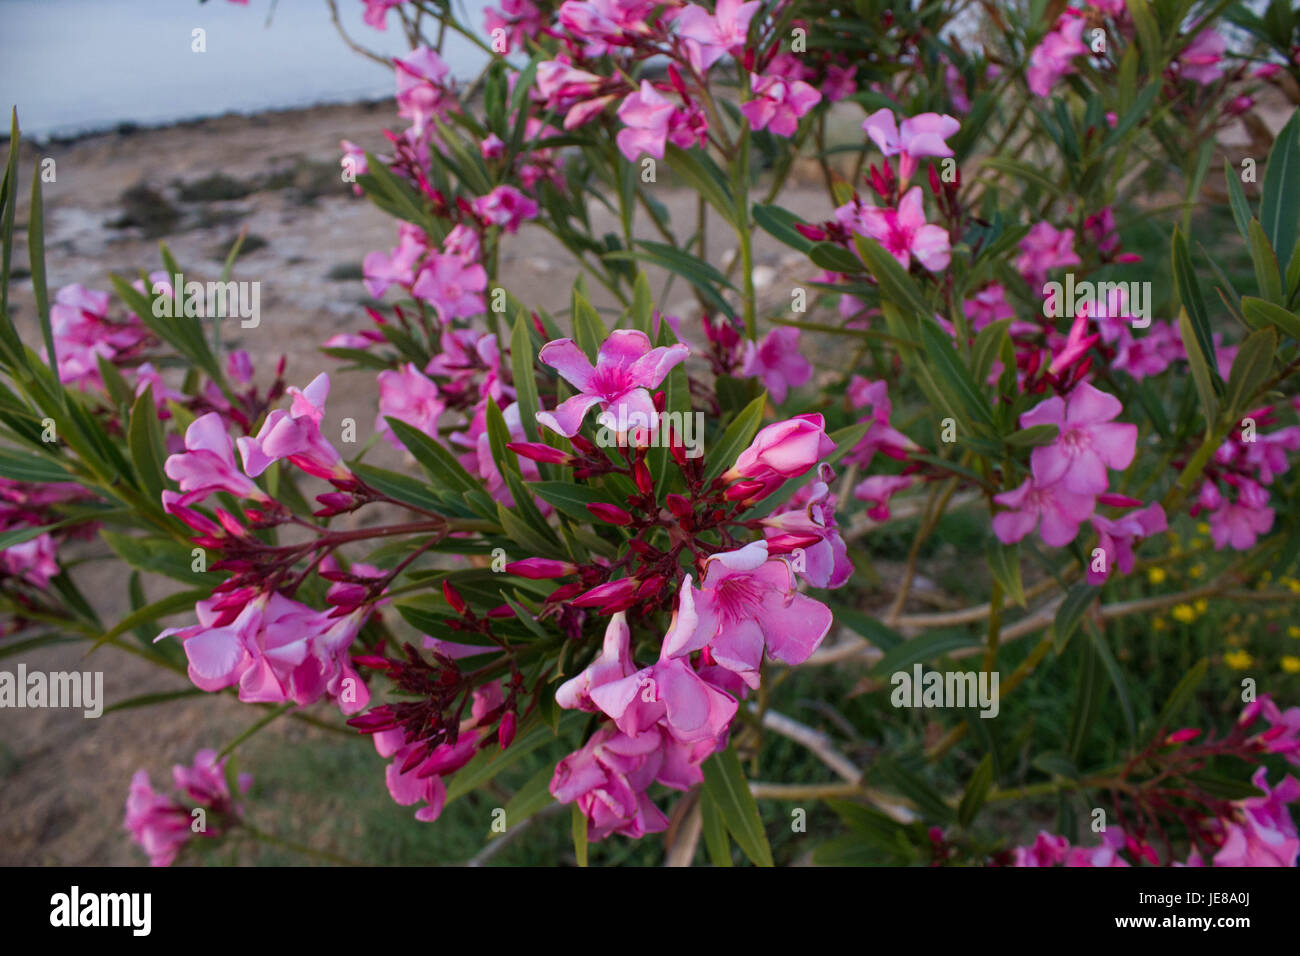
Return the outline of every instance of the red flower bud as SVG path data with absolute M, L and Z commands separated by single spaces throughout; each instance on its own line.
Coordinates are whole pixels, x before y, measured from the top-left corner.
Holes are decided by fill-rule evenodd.
M 630 525 L 634 520 L 631 514 L 616 505 L 600 502 L 593 502 L 586 505 L 586 509 L 597 518 L 607 523 L 622 526 Z
M 680 519 L 690 518 L 694 516 L 694 509 L 689 500 L 682 495 L 677 493 L 669 493 L 665 499 L 665 503 L 674 516 Z
M 501 719 L 498 731 L 498 740 L 503 750 L 509 747 L 514 738 L 516 727 L 516 716 L 513 711 L 509 711 Z
M 531 579 L 546 579 L 564 576 L 577 572 L 577 566 L 571 563 L 557 560 L 540 558 L 530 558 L 508 563 L 505 567 L 506 572 L 518 576 Z
M 637 585 L 636 579 L 624 578 L 596 586 L 573 600 L 573 605 L 581 607 L 598 607 L 611 614 L 618 606 L 633 596 Z
M 648 495 L 653 494 L 654 490 L 654 483 L 653 478 L 644 460 L 637 461 L 633 469 L 633 477 L 638 488 L 643 494 Z
M 467 606 L 464 600 L 450 583 L 450 582 L 444 579 L 442 583 L 442 588 L 444 596 L 448 603 L 457 614 L 464 616 L 467 610 Z
M 573 456 L 568 453 L 545 444 L 532 442 L 511 442 L 506 444 L 506 448 L 520 456 L 538 462 L 569 465 L 573 460 Z

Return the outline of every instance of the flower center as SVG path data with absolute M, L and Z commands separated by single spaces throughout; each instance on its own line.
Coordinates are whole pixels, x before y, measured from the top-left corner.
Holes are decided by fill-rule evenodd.
M 716 602 L 720 613 L 727 623 L 734 623 L 755 617 L 762 603 L 762 592 L 750 578 L 733 577 L 720 582 L 715 591 Z

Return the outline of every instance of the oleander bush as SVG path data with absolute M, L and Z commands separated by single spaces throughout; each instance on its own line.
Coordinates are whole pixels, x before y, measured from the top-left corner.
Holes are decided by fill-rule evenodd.
M 106 289 L 45 287 L 40 169 L 21 184 L 16 117 L 1 194 L 5 298 L 0 331 L 0 583 L 6 659 L 69 638 L 142 656 L 189 678 L 186 690 L 115 706 L 224 693 L 248 704 L 248 732 L 178 768 L 171 793 L 134 778 L 125 823 L 156 865 L 188 859 L 215 839 L 278 842 L 232 759 L 272 719 L 301 719 L 342 734 L 417 827 L 466 826 L 489 844 L 530 824 L 540 861 L 994 865 L 1295 865 L 1300 844 L 1288 808 L 1300 795 L 1286 765 L 1300 763 L 1300 631 L 1300 492 L 1292 466 L 1300 444 L 1300 17 L 1288 4 L 1142 0 L 995 2 L 510 0 L 471 23 L 451 3 L 364 0 L 371 29 L 404 31 L 412 51 L 393 60 L 397 114 L 384 142 L 342 144 L 341 178 L 393 219 L 393 247 L 362 251 L 369 304 L 352 331 L 321 342 L 320 374 L 288 383 L 272 357 L 223 346 L 222 324 L 257 328 L 257 295 L 233 249 L 218 283 L 196 283 L 168 253 Z M 544 230 L 572 264 L 570 308 L 548 315 L 501 255 L 518 230 Z M 125 618 L 104 622 L 72 565 L 88 549 L 113 554 L 132 604 Z M 374 422 L 330 417 L 331 369 L 373 373 L 379 398 Z M 11 252 L 25 231 L 36 316 L 10 315 Z M 488 64 L 476 78 L 454 76 L 441 55 L 450 42 L 478 47 Z M 755 260 L 762 243 L 783 249 L 775 277 Z M 788 209 L 795 186 L 819 193 L 815 208 Z M 33 195 L 24 229 L 14 222 L 20 186 Z M 710 256 L 709 236 L 733 236 L 729 257 Z M 1236 127 L 1250 131 L 1249 146 L 1222 145 Z

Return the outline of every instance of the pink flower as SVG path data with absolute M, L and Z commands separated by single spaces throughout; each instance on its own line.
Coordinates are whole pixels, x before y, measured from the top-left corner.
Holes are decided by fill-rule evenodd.
M 990 283 L 977 292 L 973 298 L 964 301 L 963 308 L 974 330 L 978 332 L 990 324 L 1001 319 L 1014 317 L 1014 310 L 1007 301 L 1005 288 L 1000 283 Z
M 1065 837 L 1040 831 L 1032 845 L 1027 847 L 1017 847 L 1014 851 L 1014 867 L 1052 867 L 1063 863 L 1070 848 L 1069 842 Z
M 1040 98 L 1049 96 L 1052 88 L 1061 77 L 1073 71 L 1072 61 L 1075 56 L 1086 54 L 1088 50 L 1081 40 L 1085 22 L 1080 16 L 1065 14 L 1060 17 L 1054 30 L 1048 33 L 1032 53 L 1026 73 L 1026 78 L 1031 91 Z
M 239 498 L 250 498 L 265 504 L 272 500 L 249 478 L 237 469 L 234 457 L 234 443 L 227 432 L 225 422 L 219 413 L 211 412 L 195 420 L 187 429 L 185 435 L 185 452 L 169 456 L 164 463 L 164 471 L 168 477 L 178 482 L 182 492 L 198 493 L 199 497 L 188 500 L 198 500 L 216 491 L 225 491 Z
M 823 95 L 830 104 L 846 98 L 856 92 L 857 86 L 855 77 L 857 65 L 843 67 L 833 64 L 829 64 L 826 71 L 826 75 L 821 88 Z
M 673 104 L 663 96 L 646 80 L 642 80 L 639 90 L 628 95 L 619 107 L 618 115 L 625 127 L 617 134 L 617 145 L 628 162 L 633 162 L 644 153 L 657 159 L 663 159 L 669 123 L 674 110 Z
M 548 107 L 559 111 L 564 105 L 593 96 L 606 81 L 598 75 L 576 68 L 563 56 L 556 60 L 539 62 L 536 74 L 536 89 Z
M 58 575 L 60 570 L 57 560 L 57 546 L 49 533 L 43 533 L 35 538 L 9 547 L 0 552 L 0 572 L 21 578 L 39 589 L 44 590 L 48 588 L 50 579 Z
M 1207 28 L 1198 33 L 1192 41 L 1179 55 L 1177 61 L 1180 76 L 1203 85 L 1209 85 L 1224 75 L 1224 68 L 1222 64 L 1227 47 L 1227 42 L 1224 36 L 1212 28 Z
M 819 414 L 805 414 L 767 426 L 758 433 L 749 447 L 739 455 L 735 464 L 721 478 L 727 482 L 743 481 L 758 484 L 744 498 L 750 503 L 760 500 L 773 492 L 789 478 L 804 474 L 819 460 L 834 451 L 835 445 L 826 434 L 824 418 Z
M 502 227 L 507 234 L 514 234 L 522 222 L 537 217 L 539 208 L 537 203 L 512 186 L 500 185 L 486 195 L 475 199 L 472 204 L 473 212 L 486 224 Z
M 802 386 L 810 380 L 813 370 L 812 365 L 799 351 L 800 330 L 792 327 L 779 327 L 770 331 L 760 345 L 748 340 L 740 375 L 745 376 L 760 376 L 776 404 L 784 403 L 789 386 Z
M 798 560 L 792 560 L 792 568 L 814 587 L 837 588 L 846 583 L 852 571 L 845 543 L 841 537 L 835 516 L 836 499 L 829 489 L 835 474 L 830 466 L 824 463 L 819 466 L 818 480 L 801 487 L 772 515 L 762 520 L 770 553 L 784 553 L 798 547 Z
M 875 475 L 867 478 L 854 488 L 854 497 L 861 501 L 873 503 L 873 507 L 868 510 L 867 514 L 873 521 L 882 522 L 890 518 L 889 502 L 894 494 L 911 486 L 915 480 L 911 476 L 889 475 Z
M 803 81 L 790 81 L 780 77 L 751 75 L 752 99 L 741 105 L 740 110 L 755 130 L 767 129 L 774 134 L 786 137 L 793 136 L 798 127 L 799 119 L 811 110 L 822 98 L 822 93 Z
M 1090 560 L 1087 576 L 1089 584 L 1098 586 L 1106 581 L 1112 568 L 1117 567 L 1124 574 L 1130 573 L 1134 563 L 1133 542 L 1167 530 L 1166 514 L 1160 504 L 1154 502 L 1145 508 L 1132 512 L 1118 519 L 1109 519 L 1097 514 L 1092 517 L 1092 524 L 1098 535 L 1097 547 L 1105 553 L 1102 568 L 1096 569 Z
M 453 100 L 444 85 L 450 73 L 450 68 L 435 51 L 421 45 L 404 58 L 395 58 L 398 116 L 413 120 L 417 129 L 423 129 L 433 117 L 443 115 Z
M 672 369 L 689 355 L 689 349 L 683 345 L 652 348 L 649 337 L 637 330 L 614 330 L 599 349 L 595 367 L 571 339 L 549 341 L 539 352 L 539 360 L 554 369 L 581 393 L 564 402 L 552 412 L 538 411 L 537 422 L 566 438 L 576 435 L 588 410 L 599 403 L 603 411 L 615 420 L 652 428 L 658 419 L 648 390 L 657 387 Z
M 1003 544 L 1011 544 L 1022 539 L 1041 523 L 1039 531 L 1043 541 L 1051 547 L 1062 547 L 1075 539 L 1080 524 L 1091 516 L 1095 509 L 1095 497 L 1071 492 L 1060 482 L 1044 487 L 1031 477 L 1016 489 L 995 495 L 994 501 L 1010 509 L 994 516 L 992 522 L 994 533 Z
M 1067 491 L 1083 495 L 1095 495 L 1104 492 L 1108 485 L 1107 467 L 1122 471 L 1131 464 L 1136 450 L 1137 425 L 1111 422 L 1124 410 L 1120 401 L 1086 383 L 1081 383 L 1072 390 L 1067 398 L 1053 396 L 1019 417 L 1022 428 L 1044 425 L 1056 425 L 1060 432 L 1050 445 L 1035 447 L 1031 455 L 1031 465 L 1036 483 L 1040 486 L 1062 483 Z
M 902 461 L 920 448 L 910 438 L 890 426 L 892 406 L 887 393 L 888 383 L 884 380 L 870 381 L 856 375 L 850 381 L 847 395 L 854 408 L 868 413 L 858 419 L 859 423 L 870 422 L 867 432 L 850 453 L 847 459 L 865 468 L 869 465 L 877 450 L 891 458 Z
M 629 649 L 630 634 L 623 611 L 613 616 L 607 629 L 602 653 L 585 671 L 561 686 L 555 697 L 561 707 L 604 713 L 613 719 L 620 730 L 630 737 L 636 737 L 659 725 L 677 740 L 686 743 L 718 740 L 725 732 L 736 712 L 737 702 L 701 679 L 686 660 L 669 656 L 669 643 L 664 641 L 659 662 L 650 667 L 637 670 L 631 660 Z
M 321 435 L 320 426 L 330 386 L 329 376 L 322 372 L 303 390 L 290 386 L 288 391 L 293 403 L 288 411 L 277 409 L 269 414 L 256 437 L 240 437 L 236 443 L 242 458 L 245 472 L 255 478 L 275 461 L 286 458 L 297 467 L 311 475 L 337 482 L 351 481 L 351 474 L 332 445 Z
M 363 16 L 363 21 L 371 27 L 381 31 L 386 30 L 387 16 L 389 9 L 400 5 L 403 0 L 364 0 L 366 7 Z M 247 0 L 233 0 L 233 2 L 247 3 Z
M 892 109 L 880 108 L 862 123 L 862 128 L 886 157 L 900 154 L 899 179 L 904 183 L 909 182 L 917 167 L 919 157 L 951 157 L 955 155 L 945 140 L 960 131 L 960 122 L 952 116 L 930 112 L 904 119 L 899 129 Z
M 684 39 L 688 57 L 693 67 L 702 74 L 731 50 L 745 47 L 749 23 L 761 4 L 758 0 L 743 3 L 739 0 L 718 0 L 713 16 L 698 5 L 687 3 L 677 17 L 679 33 Z
M 1022 254 L 1017 258 L 1015 266 L 1031 287 L 1041 287 L 1049 270 L 1064 266 L 1079 265 L 1083 262 L 1074 251 L 1074 230 L 1068 229 L 1059 231 L 1046 222 L 1038 222 L 1018 244 Z
M 670 785 L 679 785 L 680 769 L 689 767 L 690 744 L 671 747 L 665 741 L 665 735 L 657 728 L 633 738 L 612 727 L 603 727 L 594 734 L 581 749 L 565 757 L 557 764 L 549 789 L 559 803 L 576 803 L 588 820 L 588 839 L 598 841 L 613 833 L 635 838 L 667 829 L 668 819 L 647 796 L 646 789 L 657 779 Z
M 412 295 L 432 305 L 442 323 L 448 323 L 457 318 L 466 318 L 481 314 L 485 311 L 485 302 L 481 294 L 487 287 L 487 271 L 478 263 L 468 263 L 456 255 L 432 253 L 425 262 L 411 288 Z
M 1228 546 L 1240 551 L 1245 551 L 1254 547 L 1259 535 L 1268 533 L 1272 528 L 1274 520 L 1274 511 L 1268 504 L 1268 492 L 1253 481 L 1241 480 L 1237 491 L 1236 502 L 1231 502 L 1219 495 L 1213 484 L 1209 482 L 1205 484 L 1199 501 L 1212 509 L 1209 518 L 1210 532 L 1216 551 Z M 1214 505 L 1205 503 L 1214 499 Z M 1212 495 L 1206 489 L 1213 490 Z
M 562 26 L 574 36 L 586 41 L 582 51 L 589 57 L 601 57 L 617 46 L 628 45 L 650 32 L 646 22 L 654 4 L 649 0 L 566 0 L 559 8 L 559 19 Z
M 1213 859 L 1214 866 L 1243 867 L 1295 867 L 1300 849 L 1300 840 L 1286 804 L 1300 800 L 1300 783 L 1288 774 L 1275 788 L 1270 789 L 1267 782 L 1268 769 L 1260 766 L 1252 776 L 1252 783 L 1265 796 L 1247 798 L 1236 803 L 1237 818 L 1222 821 L 1225 831 L 1222 844 Z
M 438 421 L 445 408 L 435 383 L 424 375 L 410 362 L 397 371 L 387 370 L 379 373 L 379 411 L 376 421 L 376 428 L 396 448 L 404 447 L 394 434 L 385 419 L 389 417 L 398 419 L 414 427 L 431 438 L 439 440 Z
M 414 270 L 428 249 L 428 242 L 424 233 L 417 226 L 403 222 L 399 228 L 399 244 L 387 255 L 377 251 L 367 254 L 363 262 L 363 273 L 365 285 L 370 295 L 375 298 L 381 297 L 389 286 L 394 284 L 408 289 L 414 280 Z
M 905 269 L 909 267 L 912 254 L 932 273 L 946 269 L 950 260 L 950 240 L 947 231 L 939 226 L 926 223 L 922 203 L 921 187 L 913 186 L 900 200 L 897 210 L 866 206 L 859 211 L 859 223 L 855 229 L 880 243 Z
M 707 646 L 715 663 L 739 675 L 750 687 L 757 687 L 763 652 L 787 664 L 800 664 L 816 650 L 830 629 L 833 615 L 825 605 L 796 591 L 789 563 L 781 558 L 769 558 L 767 542 L 760 539 L 735 551 L 713 554 L 707 561 L 699 589 L 693 587 L 689 574 L 682 585 L 673 623 L 664 639 L 662 654 L 673 659 Z
M 193 766 L 173 765 L 173 779 L 178 795 L 172 796 L 154 791 L 147 772 L 142 768 L 133 775 L 125 806 L 124 826 L 147 853 L 152 866 L 168 866 L 173 862 L 181 849 L 194 836 L 192 809 L 203 808 L 208 818 L 202 836 L 211 838 L 221 835 L 230 819 L 239 815 L 241 811 L 229 789 L 225 770 L 227 759 L 217 760 L 216 750 L 204 749 L 196 752 Z M 241 793 L 246 792 L 253 781 L 250 775 L 240 774 L 237 783 Z

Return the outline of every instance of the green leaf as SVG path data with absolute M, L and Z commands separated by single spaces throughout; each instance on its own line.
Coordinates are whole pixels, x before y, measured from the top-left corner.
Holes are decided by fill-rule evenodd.
M 918 316 L 930 316 L 931 310 L 912 279 L 895 258 L 874 240 L 856 235 L 854 240 L 857 251 L 879 284 L 882 297 L 913 313 L 912 322 Z
M 796 224 L 803 224 L 803 220 L 789 211 L 780 207 L 769 205 L 755 205 L 752 209 L 752 217 L 755 223 L 780 241 L 806 254 L 813 248 L 814 242 L 804 236 L 794 228 Z
M 982 160 L 983 165 L 1009 174 L 1022 181 L 1043 188 L 1050 196 L 1057 197 L 1062 195 L 1062 188 L 1050 179 L 1039 167 L 1015 160 L 998 157 L 988 157 Z
M 209 589 L 193 589 L 175 593 L 136 610 L 126 616 L 96 641 L 91 652 L 126 632 L 151 624 L 161 618 L 184 612 L 194 613 L 196 602 L 212 596 Z
M 521 423 L 528 440 L 534 442 L 538 441 L 538 428 L 535 415 L 539 408 L 539 399 L 534 368 L 534 358 L 531 335 L 524 311 L 520 310 L 516 318 L 511 340 L 511 357 L 514 386 L 519 407 Z
M 608 330 L 598 313 L 581 292 L 575 290 L 573 294 L 573 314 L 572 319 L 575 339 L 578 345 L 592 362 L 596 361 L 598 349 L 608 336 Z
M 574 802 L 572 809 L 571 829 L 576 860 L 579 867 L 588 867 L 588 819 Z
M 1044 424 L 1022 429 L 1005 436 L 1004 441 L 1012 447 L 1036 447 L 1048 444 L 1055 440 L 1059 432 L 1059 426 Z
M 1260 222 L 1279 262 L 1288 262 L 1296 245 L 1297 231 L 1300 227 L 1300 108 L 1293 114 L 1278 134 L 1268 158 L 1261 193 Z
M 1098 596 L 1099 589 L 1085 582 L 1076 583 L 1067 593 L 1056 613 L 1053 625 L 1053 641 L 1058 654 L 1062 651 L 1079 625 L 1088 609 Z
M 1180 312 L 1178 322 L 1179 331 L 1195 386 L 1202 405 L 1207 425 L 1212 426 L 1218 419 L 1218 401 L 1214 383 L 1218 382 L 1217 374 L 1212 373 L 1205 354 L 1201 350 L 1200 341 L 1184 308 Z
M 199 572 L 192 570 L 193 555 L 191 547 L 172 538 L 152 537 L 134 537 L 101 529 L 100 535 L 114 552 L 132 567 L 145 572 L 161 574 L 191 585 L 198 583 L 220 583 L 221 576 L 211 571 Z
M 755 802 L 734 747 L 730 747 L 712 756 L 703 764 L 704 788 L 715 804 L 728 830 L 748 859 L 757 866 L 770 867 L 774 865 L 769 844 Z
M 717 210 L 726 222 L 735 227 L 736 223 L 736 206 L 725 177 L 707 153 L 700 150 L 686 151 L 669 143 L 665 149 L 665 158 L 675 175 L 687 181 L 693 190 Z
M 704 474 L 703 481 L 706 486 L 734 465 L 738 457 L 752 442 L 759 428 L 767 398 L 766 391 L 745 407 L 731 422 L 719 440 L 708 451 L 709 465 Z
M 885 756 L 878 759 L 870 772 L 870 778 L 874 781 L 880 781 L 911 800 L 926 819 L 945 824 L 956 821 L 955 812 L 932 785 L 897 762 L 891 757 Z
M 1007 545 L 994 538 L 990 540 L 986 553 L 988 564 L 990 569 L 1005 595 L 1021 607 L 1025 607 L 1026 603 L 1022 582 L 1018 543 Z
M 922 314 L 920 321 L 920 332 L 925 352 L 925 357 L 933 366 L 951 391 L 957 396 L 970 419 L 979 421 L 989 426 L 993 426 L 992 410 L 986 395 L 977 385 L 955 349 L 951 338 L 931 316 Z
M 1257 284 L 1263 298 L 1279 305 L 1283 303 L 1281 279 L 1279 271 L 1278 259 L 1270 245 L 1262 227 L 1258 221 L 1252 218 L 1248 225 L 1248 238 Z
M 555 801 L 548 788 L 554 773 L 554 767 L 548 764 L 543 766 L 529 778 L 507 802 L 504 808 L 507 831 L 490 831 L 488 839 L 494 839 L 517 827 Z
M 555 740 L 557 735 L 548 727 L 543 724 L 538 724 L 519 734 L 506 751 L 490 748 L 481 751 L 453 776 L 447 785 L 446 805 L 487 783 L 504 770 L 514 765 L 541 747 Z M 567 713 L 561 720 L 561 736 L 576 728 L 577 724 L 585 715 L 575 711 Z
M 1089 624 L 1085 629 L 1097 657 L 1115 689 L 1126 729 L 1131 739 L 1136 736 L 1136 726 L 1130 694 L 1125 676 L 1114 656 L 1104 635 L 1096 628 Z
M 1300 316 L 1270 302 L 1258 298 L 1246 296 L 1242 298 L 1242 311 L 1248 323 L 1255 328 L 1274 326 L 1291 338 L 1300 340 Z
M 1163 72 L 1163 48 L 1160 40 L 1161 34 L 1153 15 L 1150 0 L 1125 0 L 1126 6 L 1136 27 L 1139 43 L 1148 74 L 1158 78 Z
M 1236 224 L 1243 240 L 1250 241 L 1250 224 L 1253 218 L 1238 175 L 1225 156 L 1224 169 L 1231 210 Z
M 142 489 L 153 502 L 160 501 L 162 492 L 166 487 L 164 472 L 165 447 L 150 384 L 137 398 L 130 412 L 128 431 L 128 443 L 133 464 L 142 484 Z
M 1198 345 L 1200 353 L 1208 362 L 1215 354 L 1209 317 L 1198 284 L 1186 241 L 1179 227 L 1175 227 L 1172 240 L 1172 258 L 1174 274 L 1180 297 Z M 1208 375 L 1208 383 L 1216 397 L 1222 393 L 1222 383 L 1212 364 L 1205 364 L 1202 373 Z M 1180 316 L 1180 330 L 1182 321 Z
M 33 175 L 27 233 L 28 237 L 29 267 L 37 314 L 50 368 L 57 368 L 57 358 L 51 323 L 46 274 L 40 160 L 38 156 Z M 54 375 L 53 387 L 60 392 L 63 388 L 58 378 Z
M 385 416 L 386 421 L 398 439 L 412 455 L 433 481 L 435 486 L 460 492 L 475 490 L 479 486 L 455 457 L 443 446 L 420 430 L 397 418 Z
M 969 828 L 985 802 L 994 778 L 992 754 L 986 754 L 982 759 L 971 776 L 959 804 L 957 812 L 958 823 L 964 828 Z
M 732 868 L 730 843 L 721 813 L 707 789 L 702 789 L 700 795 L 700 803 L 702 827 L 702 833 L 708 857 L 713 866 Z
M 944 631 L 929 631 L 908 639 L 887 651 L 871 670 L 878 679 L 906 669 L 916 663 L 934 660 L 947 655 L 955 650 L 972 647 L 978 644 L 977 639 L 962 631 L 948 630 Z
M 1153 729 L 1157 732 L 1169 730 L 1174 719 L 1192 699 L 1200 685 L 1204 681 L 1208 667 L 1207 659 L 1202 658 L 1184 675 L 1166 701 L 1155 721 Z
M 1252 332 L 1241 344 L 1233 361 L 1229 377 L 1226 396 L 1226 406 L 1234 420 L 1250 409 L 1256 393 L 1267 379 L 1271 371 L 1278 345 L 1276 331 L 1271 327 Z
M 838 273 L 853 274 L 862 272 L 865 264 L 851 252 L 836 243 L 824 241 L 814 244 L 810 249 L 808 254 L 813 263 L 827 270 Z
M 191 687 L 173 691 L 145 694 L 132 697 L 115 703 L 104 708 L 103 713 L 106 714 L 117 711 L 140 708 L 205 694 L 206 692 L 196 687 Z

